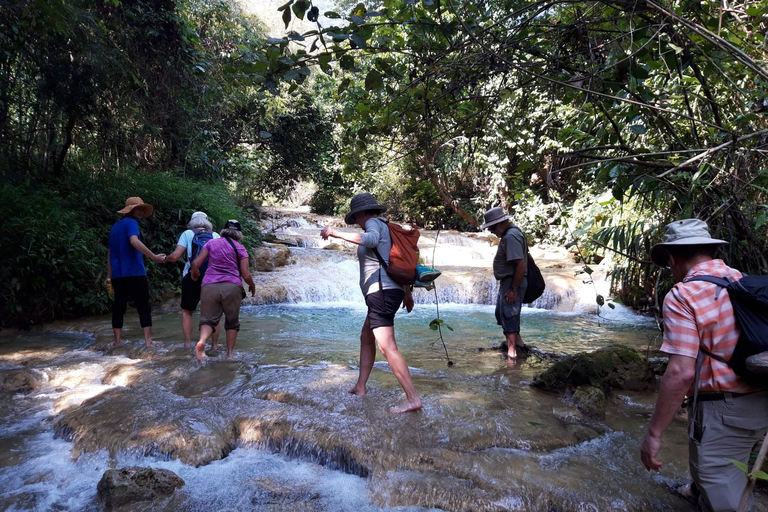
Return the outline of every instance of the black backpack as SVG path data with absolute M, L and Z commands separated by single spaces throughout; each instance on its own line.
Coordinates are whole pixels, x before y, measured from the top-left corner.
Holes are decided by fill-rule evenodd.
M 509 229 L 517 229 L 520 233 L 525 241 L 525 249 L 527 256 L 527 287 L 522 302 L 526 304 L 531 304 L 542 295 L 546 287 L 544 279 L 540 271 L 530 253 L 528 249 L 527 240 L 525 236 L 519 228 L 513 225 Z
M 202 228 L 197 228 L 193 230 L 194 235 L 191 244 L 191 258 L 189 259 L 190 263 L 196 258 L 206 243 L 214 238 L 212 231 Z M 199 271 L 201 276 L 203 276 L 208 267 L 208 258 L 201 266 Z
M 527 253 L 527 288 L 522 302 L 528 304 L 532 303 L 542 295 L 545 289 L 545 282 L 539 268 L 538 268 L 529 252 Z
M 726 360 L 701 347 L 702 352 L 712 358 L 729 365 L 737 375 L 753 386 L 765 387 L 768 383 L 766 376 L 754 373 L 747 369 L 746 362 L 747 358 L 758 353 L 768 351 L 768 276 L 754 276 L 744 275 L 739 281 L 731 281 L 727 279 L 708 275 L 689 278 L 684 282 L 699 281 L 709 282 L 726 289 L 733 306 L 735 318 L 742 332 L 730 359 Z

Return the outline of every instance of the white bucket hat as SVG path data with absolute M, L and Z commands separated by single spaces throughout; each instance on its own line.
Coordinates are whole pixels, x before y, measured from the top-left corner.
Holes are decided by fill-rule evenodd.
M 662 243 L 655 244 L 651 249 L 651 260 L 658 265 L 664 267 L 668 266 L 668 256 L 666 248 L 672 246 L 722 245 L 729 244 L 726 241 L 712 238 L 709 232 L 708 226 L 706 222 L 696 219 L 684 219 L 668 224 L 666 227 Z
M 192 214 L 190 221 L 191 222 L 197 218 L 203 218 L 204 220 L 208 220 L 208 218 L 207 214 L 201 211 L 197 211 Z

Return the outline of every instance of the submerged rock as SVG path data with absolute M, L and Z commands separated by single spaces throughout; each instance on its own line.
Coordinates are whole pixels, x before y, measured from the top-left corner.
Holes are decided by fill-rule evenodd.
M 594 386 L 581 386 L 573 393 L 572 400 L 577 409 L 584 414 L 594 418 L 601 419 L 605 418 L 606 397 L 602 390 Z
M 616 345 L 603 348 L 591 353 L 582 353 L 571 356 L 557 362 L 544 372 L 534 378 L 532 386 L 551 392 L 561 392 L 575 389 L 581 386 L 594 386 L 607 392 L 612 389 L 643 391 L 651 389 L 655 386 L 655 377 L 649 366 L 639 353 L 629 348 Z
M 144 468 L 135 466 L 106 471 L 97 485 L 97 490 L 99 498 L 108 509 L 140 501 L 150 501 L 173 494 L 177 488 L 182 488 L 185 484 L 184 480 L 171 471 L 163 469 Z
M 0 372 L 0 391 L 15 393 L 32 391 L 36 389 L 40 386 L 40 383 L 33 371 L 25 369 L 18 369 L 16 370 L 12 370 Z

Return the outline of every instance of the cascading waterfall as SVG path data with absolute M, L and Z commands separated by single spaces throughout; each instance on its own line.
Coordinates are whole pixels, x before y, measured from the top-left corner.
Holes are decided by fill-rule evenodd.
M 257 272 L 254 276 L 259 290 L 252 302 L 256 304 L 335 302 L 355 301 L 360 298 L 358 283 L 359 274 L 354 245 L 336 239 L 324 241 L 319 235 L 323 220 L 294 213 L 286 215 L 277 213 L 263 220 L 263 226 L 288 243 L 293 264 L 278 267 L 272 272 Z M 415 289 L 414 299 L 417 304 L 431 304 L 437 299 L 442 304 L 495 304 L 498 286 L 490 268 L 496 248 L 488 234 L 423 231 L 419 244 L 423 261 L 441 270 L 443 274 L 436 282 L 437 293 L 422 289 Z M 542 296 L 528 307 L 564 312 L 597 313 L 596 298 L 597 293 L 608 296 L 608 283 L 604 281 L 586 282 L 577 275 L 578 267 L 564 250 L 543 250 L 533 247 L 532 251 L 547 282 L 547 288 Z M 339 225 L 340 229 L 352 229 Z M 592 275 L 597 279 L 600 272 Z

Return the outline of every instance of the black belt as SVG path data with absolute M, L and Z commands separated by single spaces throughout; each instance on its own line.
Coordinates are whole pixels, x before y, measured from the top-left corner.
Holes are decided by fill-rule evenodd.
M 743 393 L 721 392 L 707 392 L 703 393 L 699 393 L 697 399 L 699 401 L 714 401 L 723 400 L 727 398 L 735 398 L 752 394 L 753 393 Z M 687 404 L 693 401 L 693 397 L 688 397 L 686 400 Z

